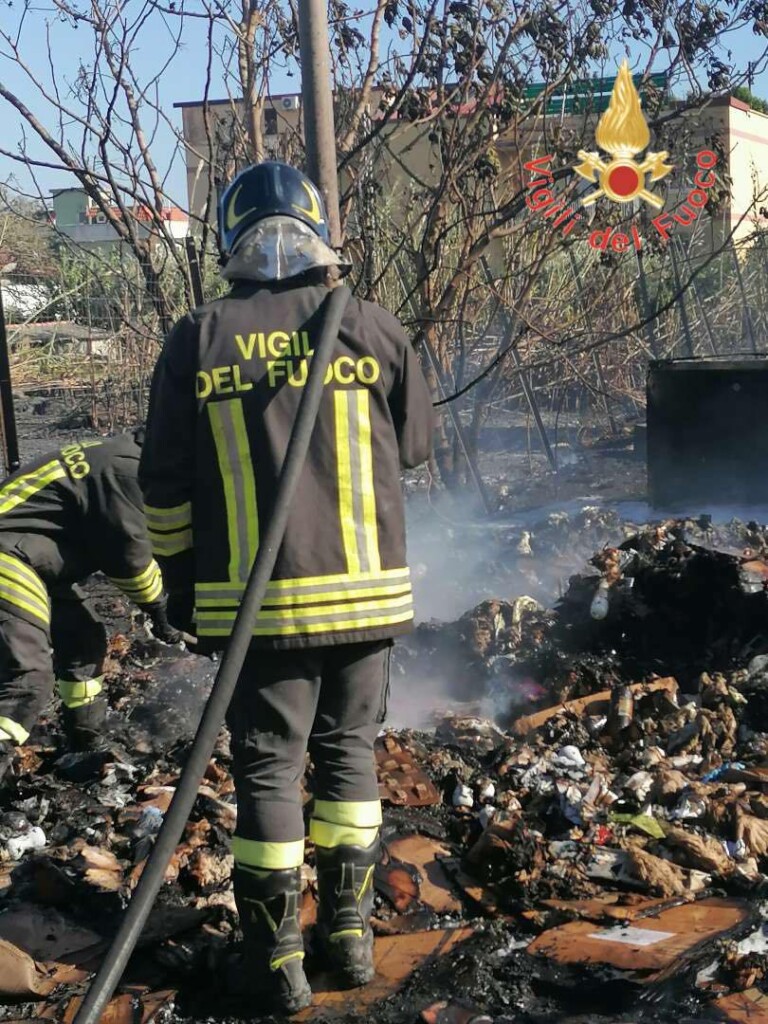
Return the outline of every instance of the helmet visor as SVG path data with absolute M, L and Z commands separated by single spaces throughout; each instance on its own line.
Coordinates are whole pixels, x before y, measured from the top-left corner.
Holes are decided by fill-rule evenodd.
M 335 252 L 304 223 L 293 217 L 276 215 L 262 219 L 244 233 L 222 271 L 222 276 L 227 280 L 280 281 L 302 274 L 314 268 L 333 266 L 346 267 L 344 260 Z

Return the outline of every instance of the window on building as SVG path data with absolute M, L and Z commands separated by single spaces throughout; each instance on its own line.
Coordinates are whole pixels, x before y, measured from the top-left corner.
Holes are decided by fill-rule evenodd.
M 278 135 L 278 127 L 277 110 L 273 108 L 266 108 L 264 113 L 265 125 L 265 135 L 270 136 Z

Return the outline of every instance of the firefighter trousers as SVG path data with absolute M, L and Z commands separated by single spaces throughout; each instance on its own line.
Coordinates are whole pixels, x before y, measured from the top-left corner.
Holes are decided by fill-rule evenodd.
M 313 766 L 314 802 L 309 835 L 316 845 L 329 848 L 345 845 L 368 847 L 377 837 L 381 814 L 373 746 L 385 716 L 390 682 L 391 639 L 291 651 L 250 650 L 226 718 L 232 737 L 233 769 L 238 810 L 233 852 L 237 864 L 252 869 L 286 869 L 303 864 L 305 835 L 301 784 L 308 752 Z
M 11 602 L 0 601 L 0 739 L 10 739 L 16 743 L 24 743 L 36 721 L 52 697 L 55 683 L 62 701 L 67 707 L 76 708 L 95 700 L 102 689 L 103 666 L 107 651 L 107 632 L 84 591 L 75 585 L 52 588 L 50 595 L 50 622 L 35 624 L 15 612 Z

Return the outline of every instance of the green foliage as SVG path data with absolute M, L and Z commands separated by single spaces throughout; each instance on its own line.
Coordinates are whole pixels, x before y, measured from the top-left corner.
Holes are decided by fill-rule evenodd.
M 752 109 L 768 115 L 768 101 L 762 99 L 754 95 L 747 86 L 741 85 L 732 90 L 732 96 L 748 104 Z

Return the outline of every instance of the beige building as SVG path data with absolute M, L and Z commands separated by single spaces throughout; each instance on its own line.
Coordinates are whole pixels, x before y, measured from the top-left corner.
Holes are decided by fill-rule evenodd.
M 702 112 L 683 115 L 689 121 L 696 119 L 682 153 L 670 151 L 669 161 L 675 165 L 675 173 L 667 186 L 667 211 L 684 202 L 694 183 L 697 151 L 711 148 L 713 137 L 718 136 L 727 160 L 726 171 L 731 180 L 730 201 L 723 208 L 718 233 L 733 230 L 736 239 L 749 235 L 757 225 L 768 227 L 768 217 L 759 213 L 761 206 L 768 214 L 768 116 L 751 109 L 744 101 L 725 96 L 710 103 Z M 207 131 L 201 101 L 175 104 L 181 109 L 186 150 L 189 212 L 198 218 L 204 215 L 208 193 L 208 169 L 212 154 L 216 165 L 225 167 L 232 145 L 234 120 L 241 118 L 241 105 L 229 100 L 208 102 L 210 121 Z M 395 120 L 383 132 L 375 152 L 367 154 L 371 172 L 382 187 L 383 200 L 408 206 L 410 182 L 428 182 L 434 173 L 436 152 L 429 139 L 430 127 Z M 269 96 L 263 115 L 264 140 L 268 158 L 290 160 L 301 152 L 301 100 L 298 94 Z M 501 166 L 516 176 L 514 167 L 545 152 L 542 133 L 536 129 L 522 145 L 529 150 L 526 156 L 520 153 L 521 143 L 501 134 L 495 144 Z M 566 128 L 580 127 L 585 120 L 571 113 L 547 113 L 547 133 L 556 125 Z M 366 117 L 379 118 L 377 95 Z M 763 193 L 755 207 L 753 199 Z

